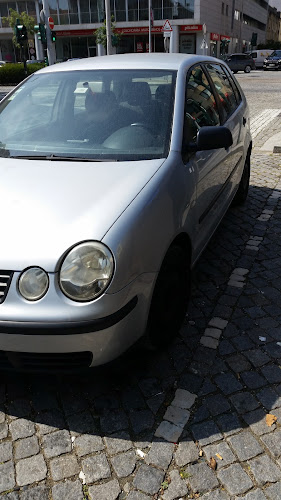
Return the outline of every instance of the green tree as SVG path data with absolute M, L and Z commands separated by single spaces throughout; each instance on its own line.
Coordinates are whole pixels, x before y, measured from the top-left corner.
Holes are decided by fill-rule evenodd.
M 98 28 L 94 33 L 94 35 L 96 38 L 96 42 L 97 44 L 101 44 L 105 49 L 107 48 L 106 27 L 106 21 L 105 19 L 103 25 Z M 111 20 L 111 24 L 112 42 L 112 46 L 116 47 L 119 43 L 122 35 L 116 31 L 114 20 L 114 18 L 112 15 Z
M 36 24 L 36 20 L 31 16 L 29 16 L 26 12 L 22 12 L 20 15 L 16 10 L 12 9 L 9 9 L 9 17 L 4 17 L 2 18 L 2 22 L 9 25 L 13 30 L 16 25 L 18 19 L 20 24 L 25 25 L 29 34 L 34 34 L 34 25 Z M 12 40 L 15 47 L 19 48 L 20 46 L 17 42 L 15 34 L 14 33 Z

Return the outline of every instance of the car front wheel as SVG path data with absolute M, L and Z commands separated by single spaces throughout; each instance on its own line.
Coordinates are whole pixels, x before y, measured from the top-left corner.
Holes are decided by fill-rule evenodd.
M 154 349 L 165 348 L 168 343 L 171 342 L 176 335 L 184 320 L 190 296 L 190 280 L 189 257 L 188 252 L 184 250 L 181 246 L 173 245 L 168 251 L 161 266 L 156 282 L 153 294 L 148 320 L 147 329 L 145 335 L 145 346 L 149 349 L 156 350 Z
M 245 74 L 246 73 L 250 73 L 251 70 L 251 66 L 250 65 L 246 65 L 244 69 Z

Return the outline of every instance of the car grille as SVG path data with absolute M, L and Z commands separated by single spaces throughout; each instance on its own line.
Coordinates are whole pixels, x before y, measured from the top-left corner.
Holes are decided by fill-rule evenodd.
M 13 273 L 12 271 L 0 271 L 0 304 L 3 303 L 7 295 L 10 284 L 12 279 Z
M 22 352 L 0 351 L 0 370 L 17 370 L 29 372 L 44 373 L 53 372 L 57 373 L 76 372 L 90 367 L 92 360 L 92 353 L 88 351 L 71 353 L 36 353 Z

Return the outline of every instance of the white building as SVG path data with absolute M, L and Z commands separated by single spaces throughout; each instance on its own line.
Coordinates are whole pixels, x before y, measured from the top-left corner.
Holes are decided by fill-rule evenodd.
M 151 0 L 153 11 L 154 21 L 152 31 L 152 39 L 153 51 L 164 52 L 164 40 L 162 28 L 166 20 L 169 20 L 172 29 L 170 40 L 170 52 L 208 54 L 220 56 L 227 52 L 245 51 L 249 49 L 253 33 L 257 33 L 257 43 L 265 42 L 268 4 L 268 0 Z M 103 53 L 103 48 L 96 46 L 94 33 L 104 19 L 104 0 L 48 0 L 50 13 L 55 23 L 54 31 L 56 31 L 57 39 L 55 44 L 57 60 L 64 60 L 69 58 L 94 56 Z M 148 0 L 111 0 L 111 12 L 115 19 L 117 30 L 122 34 L 121 41 L 117 49 L 117 53 L 140 52 L 148 51 Z M 19 11 L 26 11 L 29 15 L 33 15 L 38 24 L 42 1 L 26 0 L 18 0 L 13 2 L 0 1 L 0 59 L 10 61 L 15 60 L 15 54 L 12 42 L 12 29 L 2 24 L 2 17 L 8 16 L 9 7 Z M 30 42 L 31 56 L 36 57 L 31 39 Z M 207 28 L 204 35 L 204 24 Z

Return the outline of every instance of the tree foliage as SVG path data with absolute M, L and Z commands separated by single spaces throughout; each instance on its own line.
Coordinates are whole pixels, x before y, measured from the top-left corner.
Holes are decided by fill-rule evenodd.
M 34 25 L 36 24 L 36 20 L 31 16 L 30 16 L 25 12 L 20 13 L 20 14 L 15 10 L 11 8 L 10 10 L 9 8 L 9 17 L 3 17 L 2 20 L 3 23 L 7 23 L 13 30 L 17 23 L 17 20 L 19 20 L 19 23 L 26 26 L 27 30 L 28 33 L 33 34 L 34 34 Z M 17 42 L 15 34 L 14 34 L 12 39 L 13 43 L 16 47 L 20 47 L 20 46 Z
M 96 36 L 96 42 L 97 44 L 101 44 L 106 50 L 107 46 L 106 27 L 106 21 L 105 19 L 103 23 L 94 33 L 95 38 Z M 112 46 L 117 46 L 120 41 L 122 35 L 116 31 L 114 20 L 114 18 L 112 15 L 111 20 L 111 24 L 112 42 Z
M 276 50 L 281 49 L 281 42 L 279 41 L 270 40 L 266 40 L 266 42 L 257 46 L 258 49 L 271 49 Z

